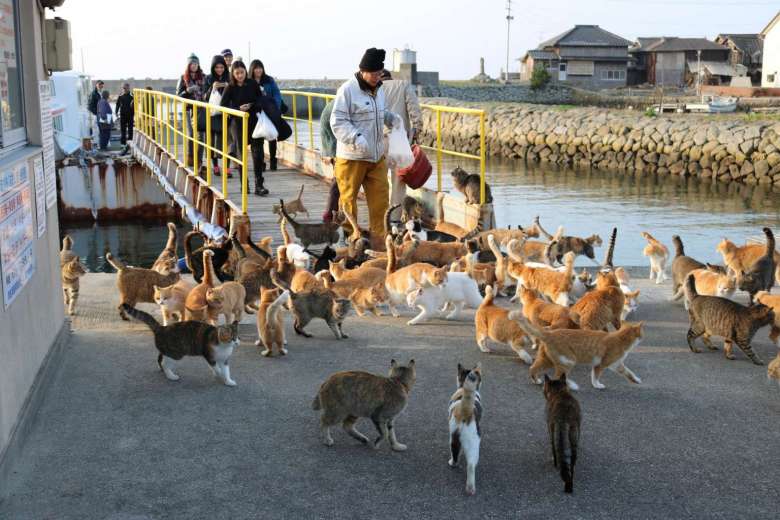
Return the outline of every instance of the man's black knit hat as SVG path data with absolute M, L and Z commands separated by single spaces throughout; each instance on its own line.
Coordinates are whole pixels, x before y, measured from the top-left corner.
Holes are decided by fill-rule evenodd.
M 384 69 L 384 61 L 386 53 L 384 49 L 370 48 L 365 51 L 359 65 L 359 70 L 367 72 L 375 72 Z

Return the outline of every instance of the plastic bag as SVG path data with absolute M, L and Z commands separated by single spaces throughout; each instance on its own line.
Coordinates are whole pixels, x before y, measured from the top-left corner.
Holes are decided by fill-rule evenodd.
M 408 141 L 407 134 L 402 123 L 392 129 L 388 137 L 388 148 L 387 161 L 391 168 L 404 168 L 410 166 L 414 161 L 414 156 Z
M 260 138 L 272 141 L 278 139 L 278 132 L 272 121 L 270 119 L 264 112 L 259 112 L 257 115 L 257 123 L 252 133 L 252 138 Z
M 217 88 L 213 88 L 211 91 L 208 101 L 210 105 L 220 106 L 221 104 L 222 96 Z

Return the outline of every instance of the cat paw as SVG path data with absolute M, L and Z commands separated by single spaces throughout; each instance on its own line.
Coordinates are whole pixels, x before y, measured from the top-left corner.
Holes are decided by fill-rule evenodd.
M 457 464 L 451 457 L 448 461 L 448 465 L 452 468 L 456 468 L 457 466 Z
M 323 439 L 323 444 L 328 447 L 332 447 L 334 444 L 334 440 L 331 438 L 327 438 Z
M 736 356 L 732 354 L 725 354 L 726 359 L 731 360 L 735 360 L 736 358 Z
M 261 354 L 262 356 L 269 357 L 271 356 L 272 352 L 270 349 L 267 349 L 261 352 Z
M 342 332 L 341 335 L 341 339 L 349 339 L 349 336 Z
M 393 451 L 397 451 L 401 452 L 407 450 L 407 446 L 401 443 L 397 443 L 393 445 L 392 444 L 391 448 Z
M 465 489 L 466 494 L 470 496 L 474 496 L 476 492 L 476 489 L 474 485 L 467 485 Z
M 230 379 L 226 380 L 225 380 L 224 384 L 227 386 L 232 386 L 230 387 L 237 386 L 237 384 L 234 380 Z
M 604 384 L 598 381 L 594 381 L 592 384 L 593 387 L 597 389 L 601 390 L 606 388 Z M 576 388 L 571 388 L 574 389 Z
M 255 347 L 256 346 L 260 346 L 262 345 L 262 341 L 259 339 L 254 342 Z
M 278 352 L 282 355 L 286 355 L 288 354 L 288 350 L 284 348 L 283 348 Z
M 752 359 L 752 361 L 755 365 L 762 366 L 766 364 L 760 359 L 756 357 Z
M 181 377 L 175 374 L 171 373 L 169 374 L 165 374 L 166 378 L 171 381 L 178 381 L 180 378 Z

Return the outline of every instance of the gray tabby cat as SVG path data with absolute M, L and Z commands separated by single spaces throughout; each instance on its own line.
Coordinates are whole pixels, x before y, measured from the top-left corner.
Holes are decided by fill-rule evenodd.
M 284 202 L 281 198 L 280 201 L 280 208 L 283 215 L 293 228 L 296 236 L 306 249 L 313 244 L 336 244 L 339 240 L 339 235 L 338 230 L 345 221 L 344 216 L 342 212 L 333 212 L 333 217 L 332 222 L 311 224 L 303 224 L 296 221 L 287 213 Z
M 175 362 L 186 356 L 203 356 L 216 376 L 222 380 L 226 386 L 235 386 L 236 382 L 230 378 L 229 359 L 233 351 L 240 343 L 238 335 L 238 321 L 234 321 L 231 325 L 212 326 L 204 322 L 192 321 L 176 322 L 166 326 L 161 325 L 156 319 L 147 313 L 123 303 L 122 310 L 134 318 L 146 324 L 154 332 L 155 346 L 159 352 L 158 359 L 158 365 L 168 379 L 174 381 L 179 380 L 179 376 L 174 373 Z
M 271 271 L 271 278 L 276 285 L 283 290 L 289 291 L 290 297 L 289 307 L 294 316 L 294 329 L 297 334 L 308 338 L 313 336 L 304 331 L 304 327 L 314 318 L 324 319 L 338 340 L 349 338 L 342 330 L 342 325 L 351 307 L 351 300 L 339 298 L 330 290 L 319 289 L 301 292 L 292 291 L 289 283 L 279 277 L 276 271 Z

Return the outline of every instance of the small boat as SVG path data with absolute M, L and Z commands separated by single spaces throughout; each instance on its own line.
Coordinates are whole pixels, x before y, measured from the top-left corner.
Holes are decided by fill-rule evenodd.
M 736 111 L 738 98 L 734 97 L 713 97 L 708 103 L 710 113 L 730 113 Z

